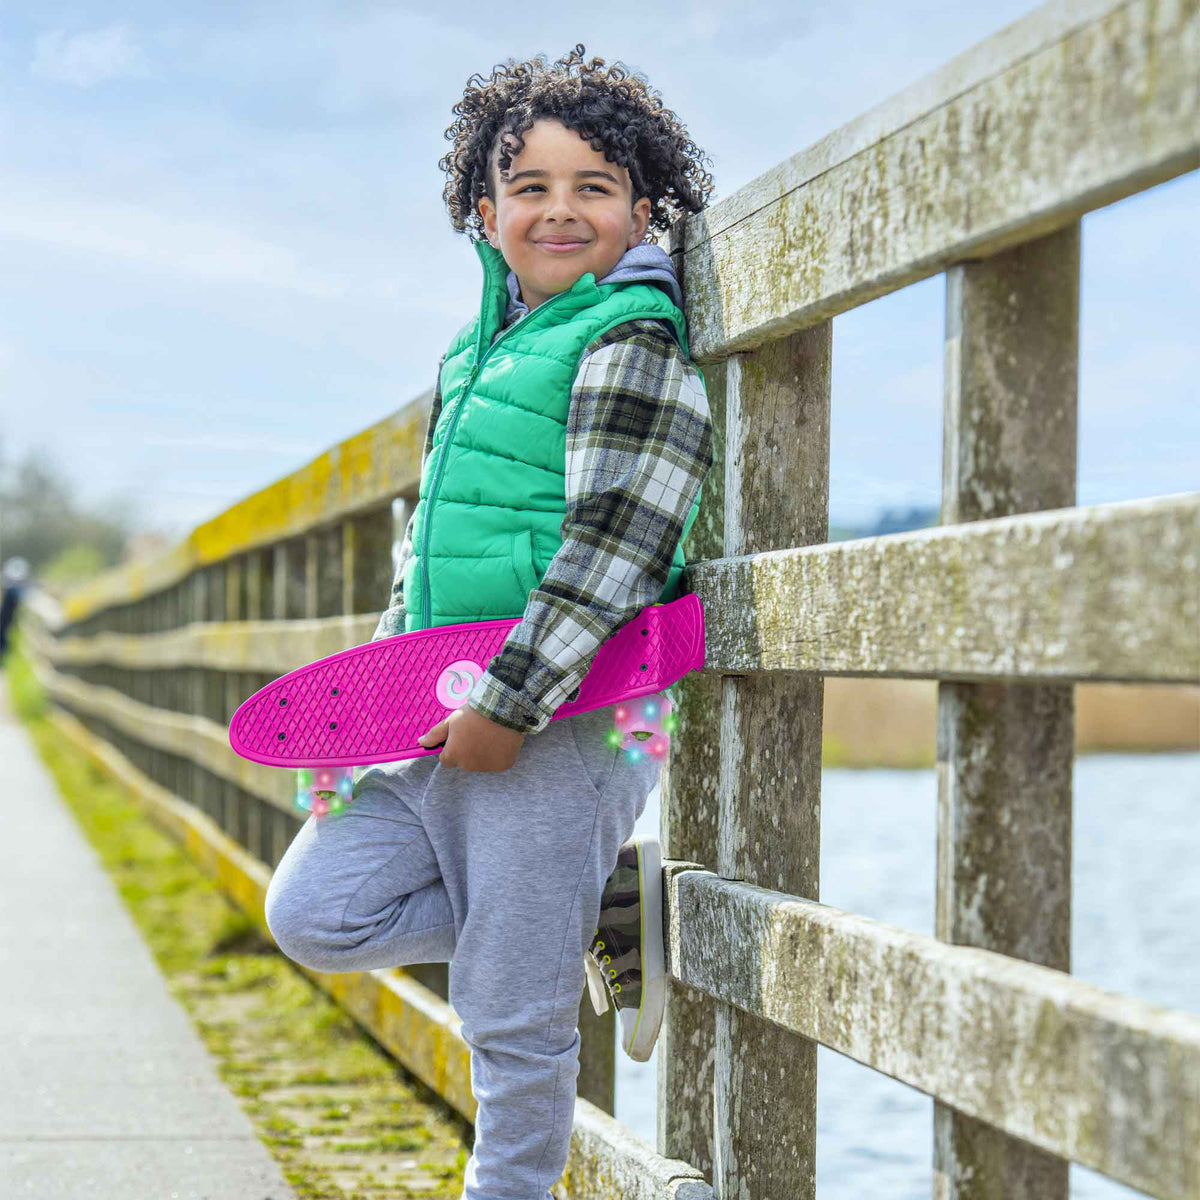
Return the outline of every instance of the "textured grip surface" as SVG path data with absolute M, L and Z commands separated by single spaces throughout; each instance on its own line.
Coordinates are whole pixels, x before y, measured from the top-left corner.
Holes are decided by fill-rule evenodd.
M 518 620 L 506 619 L 414 631 L 353 647 L 283 675 L 245 700 L 234 714 L 229 731 L 230 745 L 239 756 L 278 767 L 363 765 L 421 756 L 441 750 L 419 746 L 418 738 L 461 705 Z M 552 720 L 663 690 L 704 662 L 704 622 L 701 601 L 690 592 L 671 602 L 648 606 L 601 645 L 580 685 L 578 698 L 557 708 Z

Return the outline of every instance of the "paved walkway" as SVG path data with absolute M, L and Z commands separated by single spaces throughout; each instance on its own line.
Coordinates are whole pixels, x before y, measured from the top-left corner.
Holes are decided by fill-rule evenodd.
M 0 1196 L 7 1200 L 292 1200 L 295 1196 L 234 1096 L 226 1089 L 186 1013 L 169 992 L 148 948 L 11 709 L 6 681 L 0 671 L 0 963 Z

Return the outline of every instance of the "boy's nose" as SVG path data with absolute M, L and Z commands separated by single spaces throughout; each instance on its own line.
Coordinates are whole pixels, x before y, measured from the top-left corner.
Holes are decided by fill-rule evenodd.
M 574 218 L 574 212 L 572 204 L 573 197 L 568 193 L 562 193 L 554 192 L 549 198 L 545 215 L 563 221 Z M 563 232 L 562 228 L 555 228 L 548 232 Z

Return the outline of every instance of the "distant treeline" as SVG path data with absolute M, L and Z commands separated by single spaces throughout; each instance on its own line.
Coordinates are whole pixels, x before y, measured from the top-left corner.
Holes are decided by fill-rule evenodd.
M 871 536 L 877 536 L 933 526 L 940 522 L 940 508 L 931 506 L 911 506 L 907 508 L 884 508 L 872 524 L 860 526 L 830 524 L 829 541 L 848 540 Z
M 131 500 L 114 499 L 95 506 L 78 502 L 70 478 L 43 452 L 35 450 L 13 466 L 7 467 L 0 455 L 0 559 L 18 556 L 25 558 L 39 583 L 65 585 L 85 578 L 119 561 L 135 523 Z

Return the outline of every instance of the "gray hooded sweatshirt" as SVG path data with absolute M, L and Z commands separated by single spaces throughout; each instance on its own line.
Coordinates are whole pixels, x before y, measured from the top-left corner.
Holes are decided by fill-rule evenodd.
M 626 250 L 614 268 L 602 279 L 596 280 L 597 284 L 643 280 L 663 286 L 677 306 L 683 310 L 683 297 L 671 258 L 662 247 L 653 243 L 644 242 Z M 520 298 L 519 285 L 515 272 L 510 269 L 506 278 L 510 297 L 504 323 L 505 327 L 529 313 L 530 309 Z

